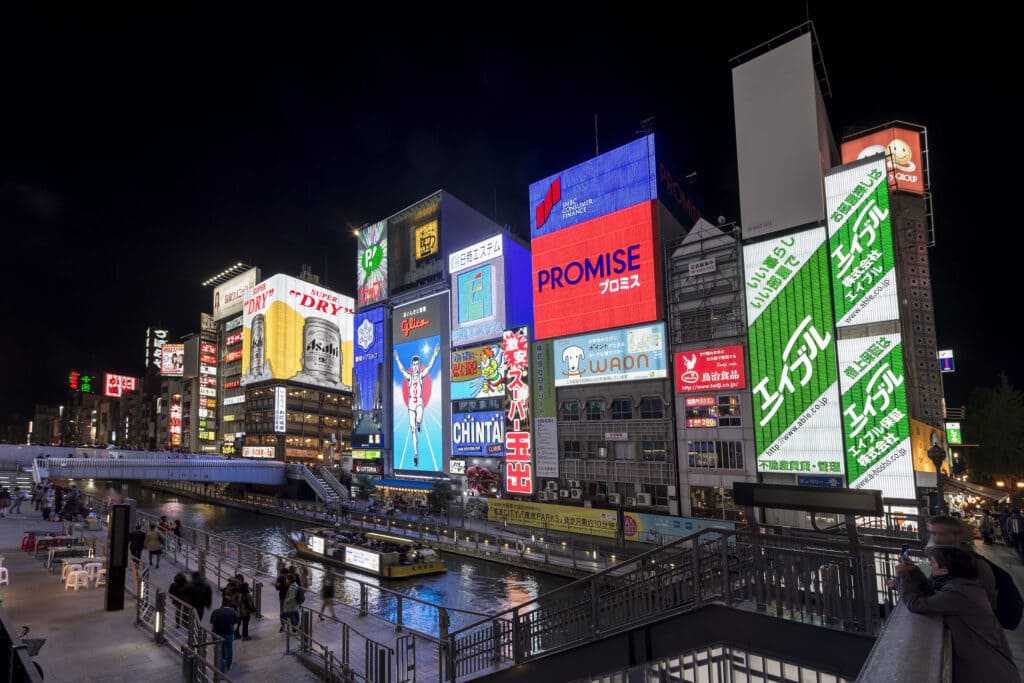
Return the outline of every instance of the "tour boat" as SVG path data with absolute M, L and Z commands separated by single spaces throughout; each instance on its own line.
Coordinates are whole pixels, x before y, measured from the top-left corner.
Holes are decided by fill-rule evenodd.
M 353 569 L 387 579 L 401 579 L 429 574 L 447 572 L 447 567 L 436 551 L 416 541 L 393 535 L 369 532 L 364 534 L 338 531 L 317 527 L 291 533 L 291 539 L 298 555 L 348 569 Z

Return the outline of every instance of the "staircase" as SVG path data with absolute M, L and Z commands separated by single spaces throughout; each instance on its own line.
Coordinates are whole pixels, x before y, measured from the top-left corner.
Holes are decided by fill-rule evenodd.
M 341 501 L 345 502 L 350 500 L 350 493 L 347 487 L 342 484 L 331 470 L 331 468 L 322 465 L 319 469 L 320 478 L 325 481 L 331 489 L 333 489 Z
M 340 498 L 338 494 L 331 486 L 325 478 L 317 471 L 303 465 L 299 465 L 302 480 L 306 482 L 315 493 L 318 499 L 327 507 L 340 507 Z
M 26 471 L 25 467 L 12 463 L 4 463 L 5 469 L 0 470 L 0 487 L 6 488 L 9 493 L 13 492 L 14 488 L 17 487 L 31 492 L 36 482 L 33 479 L 33 474 L 31 470 Z

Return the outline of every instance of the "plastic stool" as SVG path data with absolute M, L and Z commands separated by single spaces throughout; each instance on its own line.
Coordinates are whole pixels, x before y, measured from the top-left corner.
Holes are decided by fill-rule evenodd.
M 97 562 L 91 562 L 83 565 L 82 570 L 86 572 L 88 579 L 91 581 L 95 580 L 98 570 L 102 568 L 102 564 Z
M 88 589 L 88 575 L 83 571 L 79 570 L 70 572 L 65 583 L 65 590 L 73 587 L 77 591 L 80 587 Z
M 82 564 L 73 563 L 69 562 L 62 567 L 61 579 L 61 583 L 66 582 L 68 576 L 71 571 L 82 571 L 83 569 Z
M 96 576 L 96 587 L 107 584 L 107 569 L 102 568 L 97 571 Z
M 0 585 L 9 585 L 9 576 L 8 569 L 4 567 L 0 566 Z

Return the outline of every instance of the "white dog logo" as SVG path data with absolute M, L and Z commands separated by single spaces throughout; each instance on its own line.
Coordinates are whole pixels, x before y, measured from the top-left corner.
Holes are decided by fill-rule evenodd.
M 567 369 L 563 372 L 564 375 L 572 377 L 578 377 L 582 375 L 584 370 L 580 369 L 580 361 L 585 358 L 585 352 L 580 346 L 569 346 L 564 349 L 562 355 L 562 359 L 565 364 Z

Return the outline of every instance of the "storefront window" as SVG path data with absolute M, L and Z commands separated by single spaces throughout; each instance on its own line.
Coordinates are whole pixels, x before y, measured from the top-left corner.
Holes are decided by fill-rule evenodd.
M 691 490 L 691 515 L 695 517 L 741 521 L 743 517 L 742 510 L 732 502 L 732 490 L 719 487 L 707 487 L 693 486 Z

